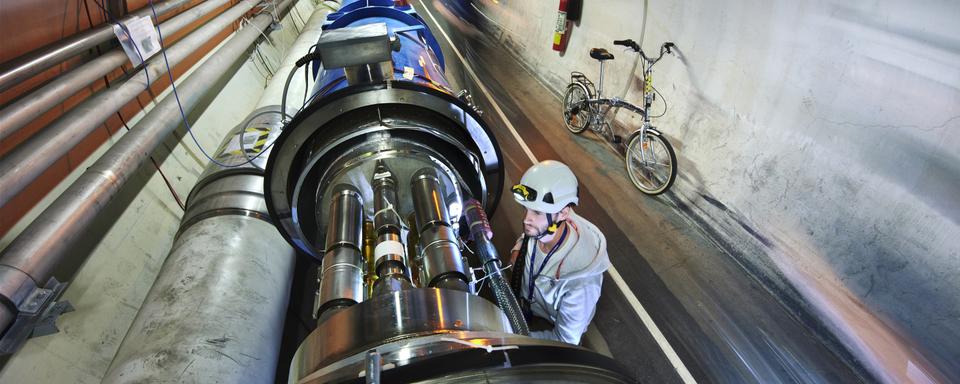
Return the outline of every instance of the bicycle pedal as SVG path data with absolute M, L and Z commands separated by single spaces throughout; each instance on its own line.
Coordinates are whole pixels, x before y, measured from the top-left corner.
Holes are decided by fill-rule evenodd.
M 613 135 L 612 140 L 613 143 L 616 144 L 620 144 L 624 141 L 623 140 L 622 136 L 618 135 Z

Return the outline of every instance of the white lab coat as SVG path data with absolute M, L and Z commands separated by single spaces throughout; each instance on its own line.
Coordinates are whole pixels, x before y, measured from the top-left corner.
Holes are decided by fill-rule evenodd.
M 531 332 L 530 336 L 538 338 L 561 341 L 579 345 L 580 339 L 594 316 L 601 289 L 603 274 L 610 266 L 605 238 L 596 226 L 572 212 L 567 221 L 568 232 L 567 237 L 534 281 L 534 291 L 532 297 L 529 292 L 530 264 L 532 252 L 537 251 L 534 269 L 534 274 L 546 256 L 546 252 L 539 249 L 535 240 L 528 241 L 528 248 L 526 252 L 526 266 L 521 290 L 522 298 L 531 297 L 530 303 L 531 311 L 534 315 L 549 320 L 554 324 L 554 329 Z M 519 250 L 523 236 L 513 249 Z

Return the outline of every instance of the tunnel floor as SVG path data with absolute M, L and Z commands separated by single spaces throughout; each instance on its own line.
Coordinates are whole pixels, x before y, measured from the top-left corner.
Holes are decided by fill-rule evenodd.
M 849 356 L 841 356 L 832 341 L 822 339 L 794 315 L 798 309 L 780 301 L 751 277 L 737 261 L 681 213 L 682 203 L 670 192 L 654 198 L 641 193 L 629 182 L 621 158 L 599 137 L 590 132 L 575 136 L 566 131 L 560 115 L 560 100 L 518 63 L 496 39 L 461 32 L 442 17 L 432 1 L 417 0 L 414 6 L 425 11 L 425 18 L 438 36 L 445 54 L 448 77 L 454 89 L 469 89 L 504 151 L 507 185 L 512 185 L 534 160 L 558 159 L 569 165 L 581 181 L 581 202 L 576 211 L 596 224 L 604 232 L 615 271 L 607 271 L 592 328 L 585 336 L 584 345 L 606 353 L 626 366 L 640 382 L 672 383 L 679 382 L 775 383 L 780 382 L 872 382 L 860 367 L 848 365 Z M 520 232 L 521 210 L 506 190 L 493 220 L 496 247 L 502 254 L 509 250 Z M 641 318 L 645 312 L 659 330 L 651 330 Z M 683 148 L 677 148 L 680 159 L 679 172 L 683 173 Z M 586 74 L 595 76 L 596 68 L 581 68 Z M 518 135 L 529 149 L 529 154 L 516 138 Z M 668 136 L 671 127 L 660 127 Z M 631 294 L 640 304 L 631 303 Z M 482 79 L 482 86 L 473 79 Z

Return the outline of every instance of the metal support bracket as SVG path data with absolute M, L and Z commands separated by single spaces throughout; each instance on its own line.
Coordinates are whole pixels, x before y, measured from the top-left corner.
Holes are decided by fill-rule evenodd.
M 69 283 L 62 283 L 51 277 L 44 287 L 34 289 L 18 308 L 17 318 L 0 340 L 0 355 L 7 355 L 16 352 L 29 338 L 48 335 L 59 332 L 56 322 L 61 314 L 74 311 L 74 307 L 67 301 L 57 301 Z

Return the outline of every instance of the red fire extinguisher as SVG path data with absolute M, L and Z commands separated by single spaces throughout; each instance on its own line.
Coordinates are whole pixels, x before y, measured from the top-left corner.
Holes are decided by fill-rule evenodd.
M 560 52 L 565 51 L 569 38 L 570 32 L 574 22 L 579 20 L 581 12 L 582 4 L 582 0 L 560 0 L 559 7 L 553 39 L 553 50 Z

